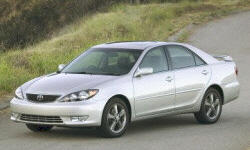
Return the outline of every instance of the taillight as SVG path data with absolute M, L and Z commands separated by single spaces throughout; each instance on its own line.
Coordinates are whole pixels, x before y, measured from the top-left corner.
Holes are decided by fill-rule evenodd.
M 235 67 L 235 73 L 237 76 L 239 72 L 237 67 Z

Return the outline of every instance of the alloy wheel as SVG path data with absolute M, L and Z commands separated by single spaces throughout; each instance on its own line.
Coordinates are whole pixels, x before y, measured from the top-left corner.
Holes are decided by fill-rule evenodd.
M 124 106 L 120 105 L 122 104 L 115 103 L 115 105 L 114 103 L 110 109 L 109 109 L 107 117 L 107 121 L 110 129 L 113 133 L 118 133 L 122 131 L 126 125 L 127 121 L 126 112 Z
M 217 118 L 218 114 L 219 115 L 221 107 L 220 98 L 216 93 L 211 92 L 209 95 L 207 95 L 205 102 L 205 108 L 207 117 L 213 120 L 213 119 Z

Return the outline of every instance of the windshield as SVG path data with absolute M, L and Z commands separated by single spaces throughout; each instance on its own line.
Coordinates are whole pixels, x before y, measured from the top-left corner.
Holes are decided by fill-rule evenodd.
M 142 51 L 143 50 L 134 50 L 128 49 L 130 50 L 118 49 L 106 49 L 108 48 L 101 49 L 97 48 L 99 49 L 91 49 L 81 55 L 64 68 L 61 72 L 63 73 L 82 74 L 90 74 L 111 75 L 120 75 L 127 74 L 132 68 L 139 57 Z

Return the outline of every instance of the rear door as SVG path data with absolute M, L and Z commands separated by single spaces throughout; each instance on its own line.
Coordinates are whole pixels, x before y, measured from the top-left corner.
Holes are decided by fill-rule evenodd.
M 149 115 L 153 115 L 155 114 L 164 112 L 171 108 L 173 108 L 174 104 L 174 75 L 172 71 L 169 71 L 169 67 L 168 62 L 166 56 L 165 49 L 162 47 L 158 47 L 149 51 L 144 57 L 140 65 L 139 64 L 139 68 L 153 68 L 153 73 L 151 74 L 145 75 L 138 77 L 134 77 L 133 80 L 134 89 L 135 103 L 136 116 L 139 117 Z
M 175 107 L 183 109 L 184 108 L 188 108 L 193 107 L 193 106 L 197 101 L 201 95 L 203 89 L 204 89 L 210 78 L 211 73 L 210 69 L 202 59 L 187 48 L 179 45 L 170 45 L 168 46 L 167 47 L 167 52 L 171 61 L 173 72 L 174 70 L 175 80 Z

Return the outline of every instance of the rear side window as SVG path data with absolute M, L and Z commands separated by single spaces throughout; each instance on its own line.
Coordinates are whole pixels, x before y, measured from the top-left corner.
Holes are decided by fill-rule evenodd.
M 167 47 L 169 53 L 169 57 L 171 58 L 173 69 L 178 69 L 182 68 L 191 67 L 196 65 L 194 57 L 192 53 L 187 49 L 181 46 L 178 46 L 172 45 Z

